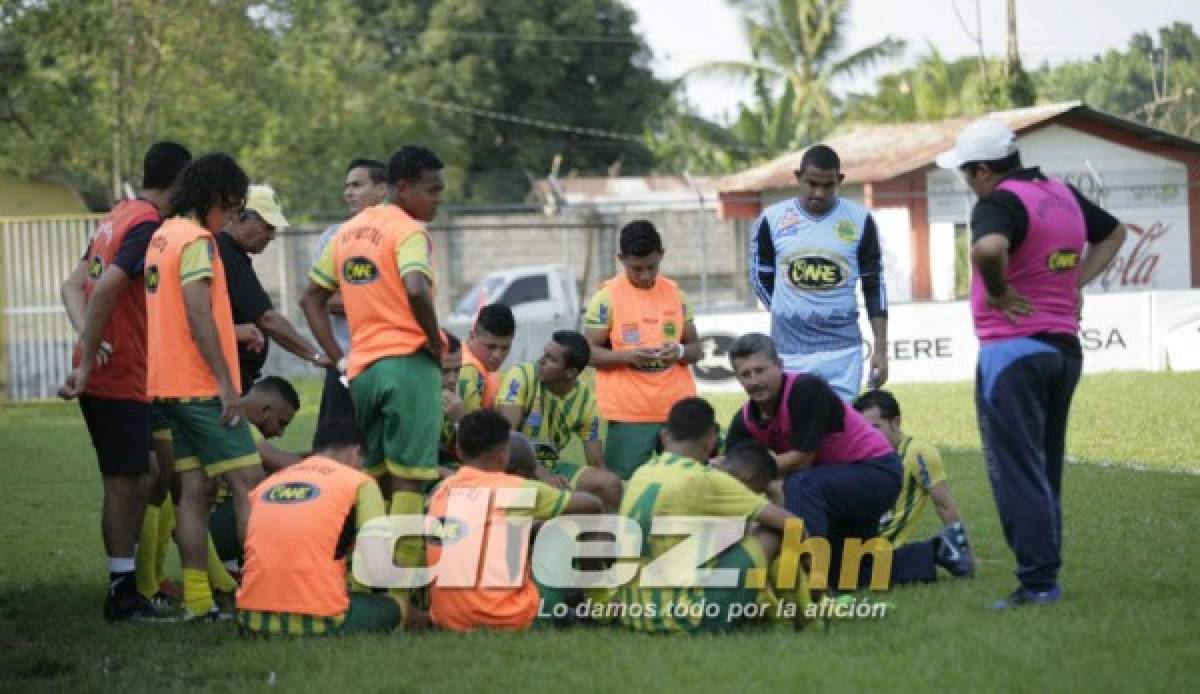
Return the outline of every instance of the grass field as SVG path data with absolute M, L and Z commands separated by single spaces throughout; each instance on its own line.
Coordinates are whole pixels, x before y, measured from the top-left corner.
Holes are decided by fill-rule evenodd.
M 230 625 L 107 626 L 99 614 L 105 575 L 98 529 L 99 481 L 86 433 L 75 406 L 55 404 L 0 408 L 0 499 L 5 517 L 0 534 L 0 690 L 164 691 L 182 688 L 385 691 L 597 691 L 601 690 L 752 691 L 944 691 L 1195 691 L 1200 675 L 1197 646 L 1199 611 L 1193 591 L 1200 583 L 1200 552 L 1193 548 L 1200 525 L 1200 475 L 1200 456 L 1200 374 L 1116 374 L 1086 377 L 1076 397 L 1069 449 L 1076 460 L 1065 477 L 1065 601 L 1050 608 L 995 614 L 989 604 L 1013 588 L 1012 560 L 1000 533 L 980 454 L 969 385 L 897 386 L 909 430 L 943 445 L 951 486 L 969 526 L 981 566 L 977 579 L 895 590 L 887 599 L 895 606 L 882 621 L 844 621 L 801 634 L 779 628 L 714 638 L 653 638 L 610 629 L 539 630 L 517 635 L 402 634 L 295 641 L 245 642 Z M 306 383 L 304 408 L 283 442 L 298 449 L 311 437 L 318 385 Z M 718 398 L 724 422 L 738 400 Z M 922 521 L 933 532 L 933 512 Z

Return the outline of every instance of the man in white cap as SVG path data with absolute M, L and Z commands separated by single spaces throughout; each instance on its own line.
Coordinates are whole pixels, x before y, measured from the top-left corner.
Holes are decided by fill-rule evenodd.
M 1114 259 L 1126 236 L 1125 226 L 1069 185 L 1047 177 L 1037 168 L 1023 168 L 1013 131 L 998 121 L 986 118 L 962 130 L 954 147 L 937 158 L 939 167 L 958 170 L 979 199 L 971 213 L 973 271 L 970 300 L 976 334 L 980 343 L 976 382 L 976 407 L 993 493 L 1006 538 L 1016 557 L 1019 588 L 995 605 L 1000 609 L 1057 602 L 1063 594 L 1057 580 L 1061 561 L 1061 489 L 1068 411 L 1082 369 L 1082 353 L 1078 337 L 1083 287 L 1103 272 Z
M 254 325 L 263 337 L 256 343 L 239 341 L 238 353 L 242 378 L 241 389 L 245 393 L 260 376 L 267 356 L 268 338 L 302 359 L 322 368 L 330 365 L 328 358 L 310 341 L 301 335 L 283 315 L 275 310 L 271 300 L 254 272 L 250 256 L 262 253 L 278 231 L 289 226 L 274 191 L 268 185 L 251 185 L 248 189 L 245 208 L 217 237 L 217 244 L 225 270 L 234 323 L 238 326 Z

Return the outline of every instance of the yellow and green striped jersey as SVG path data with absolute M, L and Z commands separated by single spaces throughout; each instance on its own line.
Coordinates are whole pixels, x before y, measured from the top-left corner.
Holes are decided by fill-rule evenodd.
M 541 460 L 543 446 L 549 444 L 555 456 L 569 444 L 572 435 L 577 435 L 583 443 L 600 441 L 600 419 L 594 394 L 590 386 L 580 380 L 564 397 L 557 396 L 539 380 L 536 363 L 526 362 L 512 367 L 503 378 L 496 406 L 513 405 L 521 407 L 523 414 L 522 423 L 518 430 L 533 441 Z
M 650 536 L 653 518 L 660 516 L 714 516 L 756 518 L 769 502 L 726 473 L 694 460 L 670 453 L 664 453 L 651 459 L 637 470 L 627 484 L 620 510 L 621 514 L 636 521 L 642 528 L 642 568 L 685 540 L 682 536 Z M 618 599 L 626 608 L 620 620 L 634 630 L 655 632 L 694 631 L 700 626 L 699 622 L 672 618 L 669 613 L 683 603 L 702 603 L 731 591 L 709 594 L 701 587 L 653 588 L 642 589 L 639 584 L 639 577 L 619 589 Z M 721 560 L 726 567 L 739 569 L 744 581 L 746 571 L 767 565 L 756 542 L 744 542 L 721 555 L 724 559 L 709 559 L 705 565 L 711 568 Z M 712 548 L 701 541 L 698 550 L 709 557 Z M 688 571 L 698 563 L 690 561 Z
M 929 491 L 934 485 L 947 480 L 940 454 L 935 446 L 906 437 L 896 451 L 903 461 L 903 474 L 901 490 L 895 507 L 880 519 L 880 534 L 891 542 L 893 546 L 898 547 L 908 542 L 918 519 L 925 507 L 929 496 Z

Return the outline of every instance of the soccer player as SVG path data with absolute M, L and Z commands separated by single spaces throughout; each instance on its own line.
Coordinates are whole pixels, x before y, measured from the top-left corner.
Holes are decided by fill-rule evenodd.
M 387 202 L 389 191 L 386 164 L 377 160 L 357 157 L 349 163 L 346 170 L 343 189 L 343 198 L 352 217 L 365 209 Z M 347 421 L 353 421 L 353 403 L 347 386 L 342 383 L 342 373 L 338 368 L 330 367 L 325 370 L 325 381 L 318 413 L 314 438 L 322 436 L 331 420 L 343 424 Z M 348 354 L 350 346 L 350 334 L 340 290 L 335 290 L 327 302 L 334 337 L 343 355 Z M 318 262 L 330 241 L 341 227 L 342 223 L 330 225 L 319 237 L 313 259 L 314 265 Z
M 959 547 L 970 547 L 956 502 L 950 492 L 940 454 L 937 447 L 904 434 L 899 404 L 889 391 L 874 389 L 859 396 L 852 405 L 866 420 L 886 437 L 902 460 L 903 476 L 900 492 L 895 505 L 880 519 L 880 533 L 899 551 L 923 551 L 947 555 L 948 565 L 956 567 L 965 576 L 973 574 L 973 560 L 959 563 L 954 556 Z M 943 524 L 943 532 L 926 542 L 910 543 L 911 536 L 926 503 L 930 498 Z M 932 573 L 919 578 L 930 581 L 936 578 Z M 952 535 L 952 540 L 943 540 L 942 535 Z
M 435 626 L 459 632 L 479 629 L 522 630 L 530 626 L 538 612 L 539 596 L 527 562 L 529 534 L 513 533 L 512 519 L 524 517 L 545 521 L 561 514 L 594 514 L 602 511 L 602 503 L 597 497 L 582 491 L 569 492 L 507 473 L 510 460 L 510 428 L 507 420 L 495 411 L 483 409 L 466 414 L 458 424 L 458 449 L 464 465 L 439 485 L 430 496 L 429 516 L 441 522 L 446 532 L 461 529 L 465 534 L 454 543 L 466 547 L 477 541 L 483 553 L 482 569 L 478 566 L 480 557 L 461 557 L 450 551 L 445 552 L 446 565 L 439 564 L 443 559 L 443 541 L 430 541 L 427 546 L 428 566 L 437 566 L 438 576 L 430 587 L 430 617 Z M 499 493 L 528 489 L 533 503 L 530 507 L 506 508 L 497 502 Z M 482 525 L 461 523 L 462 518 L 482 517 Z
M 694 312 L 688 299 L 673 281 L 658 273 L 664 253 L 661 238 L 651 221 L 637 220 L 626 225 L 620 230 L 618 259 L 625 271 L 606 281 L 589 302 L 585 317 L 585 333 L 591 345 L 591 365 L 596 368 L 596 392 L 601 415 L 608 421 L 604 461 L 609 470 L 626 480 L 653 454 L 668 411 L 676 401 L 696 394 L 696 386 L 689 367 L 703 356 L 694 325 Z
M 663 436 L 664 452 L 637 469 L 629 482 L 620 513 L 636 521 L 642 528 L 643 553 L 640 562 L 643 566 L 659 558 L 682 541 L 680 536 L 651 536 L 650 531 L 655 516 L 714 516 L 740 518 L 758 523 L 759 529 L 722 552 L 705 567 L 737 570 L 738 586 L 726 588 L 640 588 L 639 577 L 618 589 L 616 598 L 623 607 L 620 621 L 632 630 L 650 632 L 725 632 L 746 622 L 746 606 L 763 603 L 765 583 L 753 587 L 749 578 L 754 572 L 766 577 L 771 560 L 778 554 L 785 523 L 796 516 L 761 497 L 732 476 L 704 462 L 717 440 L 717 426 L 711 405 L 699 397 L 681 399 L 670 410 Z M 692 604 L 719 605 L 719 614 L 677 615 L 671 609 Z M 788 592 L 806 602 L 807 584 L 802 580 Z M 774 477 L 774 463 L 768 455 L 758 455 L 758 460 L 768 467 L 767 476 Z
M 456 468 L 459 464 L 455 447 L 455 430 L 457 423 L 465 413 L 463 402 L 457 392 L 459 376 L 463 361 L 462 342 L 454 335 L 447 332 L 445 353 L 441 361 L 443 420 L 441 435 L 439 442 L 439 465 Z
M 505 376 L 496 409 L 507 419 L 514 429 L 530 438 L 543 468 L 541 479 L 557 486 L 589 492 L 603 499 L 607 511 L 615 512 L 620 504 L 622 481 L 604 466 L 604 455 L 600 432 L 600 422 L 592 389 L 579 378 L 590 361 L 590 347 L 585 337 L 576 331 L 555 331 L 545 346 L 543 356 L 536 362 L 527 362 L 513 366 Z M 575 435 L 583 444 L 586 466 L 561 461 L 560 455 Z
M 826 538 L 831 549 L 830 574 L 839 580 L 844 541 L 852 538 L 865 542 L 879 535 L 879 519 L 896 502 L 901 486 L 902 464 L 889 442 L 849 405 L 844 402 L 820 376 L 787 373 L 770 337 L 752 332 L 737 339 L 730 350 L 731 366 L 750 399 L 732 418 L 726 444 L 731 449 L 748 440 L 758 441 L 774 452 L 783 483 L 785 507 L 804 520 L 805 530 L 812 536 Z M 933 557 L 915 552 L 893 555 L 891 581 L 904 583 L 933 571 Z M 960 562 L 970 562 L 964 538 L 955 555 Z M 859 581 L 868 572 L 863 564 Z M 852 590 L 856 585 L 839 587 Z
M 1061 487 L 1069 407 L 1082 369 L 1082 353 L 1078 337 L 1083 287 L 1104 272 L 1120 250 L 1126 235 L 1125 226 L 1069 185 L 1045 176 L 1038 168 L 1024 168 L 1012 131 L 998 121 L 984 118 L 959 133 L 955 148 L 938 156 L 938 166 L 958 170 L 979 199 L 971 213 L 973 278 L 969 297 L 980 347 L 976 384 L 976 408 L 994 496 L 1006 539 L 1016 556 L 1019 587 L 995 607 L 1053 603 L 1062 597 L 1057 575 L 1061 564 Z
M 243 207 L 248 184 L 247 176 L 228 154 L 208 154 L 188 164 L 170 201 L 175 216 L 164 222 L 152 237 L 146 257 L 146 278 L 148 341 L 148 392 L 155 400 L 156 414 L 170 429 L 177 468 L 182 468 L 184 460 L 195 458 L 200 467 L 180 470 L 181 492 L 176 520 L 176 536 L 183 566 L 185 619 L 212 621 L 220 616 L 212 598 L 206 568 L 208 502 L 205 477 L 223 476 L 234 497 L 240 535 L 243 539 L 248 510 L 247 493 L 264 475 L 248 424 L 239 411 L 240 378 L 232 312 L 226 288 L 224 266 L 215 247 L 214 235 Z
M 301 303 L 314 336 L 335 363 L 343 356 L 333 335 L 327 303 L 335 290 L 340 289 L 351 333 L 351 345 L 347 367 L 355 419 L 365 436 L 367 473 L 380 480 L 383 492 L 391 497 L 391 512 L 400 515 L 420 515 L 424 502 L 424 487 L 439 477 L 437 454 L 442 421 L 440 363 L 445 351 L 435 311 L 431 243 L 424 227 L 436 214 L 445 185 L 441 160 L 425 146 L 409 145 L 397 150 L 388 161 L 388 178 L 392 196 L 390 202 L 365 209 L 340 228 L 309 275 L 310 281 Z M 420 538 L 403 538 L 398 544 L 399 557 L 404 566 L 418 566 L 422 556 Z
M 515 320 L 511 309 L 505 305 L 493 303 L 481 308 L 468 337 L 462 359 L 462 367 L 459 374 L 458 394 L 462 401 L 465 412 L 494 407 L 499 389 L 500 374 L 499 370 L 510 352 L 515 333 Z
M 164 141 L 151 145 L 143 160 L 143 190 L 139 198 L 120 201 L 98 226 L 81 261 L 62 286 L 62 295 L 68 317 L 80 336 L 72 370 L 60 392 L 65 398 L 77 397 L 96 453 L 103 482 L 102 531 L 109 567 L 109 582 L 103 610 L 106 620 L 156 619 L 165 616 L 139 590 L 135 570 L 135 554 L 147 499 L 146 479 L 151 470 L 151 405 L 146 390 L 146 313 L 144 262 L 149 241 L 161 223 L 163 211 L 167 210 L 172 186 L 192 155 L 176 142 Z M 164 486 L 151 502 L 161 503 Z M 147 521 L 157 533 L 157 516 Z
M 329 426 L 327 439 L 319 440 L 315 454 L 265 479 L 250 494 L 251 511 L 245 546 L 246 559 L 242 585 L 237 592 L 237 622 L 242 633 L 257 636 L 285 635 L 296 636 L 390 631 L 399 625 L 418 626 L 424 616 L 409 606 L 405 597 L 347 590 L 346 553 L 354 538 L 346 530 L 362 528 L 368 521 L 386 514 L 385 502 L 375 480 L 361 471 L 361 440 L 356 429 L 347 422 L 342 426 Z
M 873 335 L 869 388 L 880 387 L 887 379 L 887 306 L 878 230 L 870 211 L 836 194 L 843 178 L 837 153 L 827 146 L 819 144 L 807 148 L 795 173 L 799 196 L 770 206 L 753 224 L 749 251 L 751 284 L 771 316 L 771 333 L 788 371 L 810 373 L 823 377 L 846 402 L 854 399 L 862 384 L 863 343 L 858 322 L 858 306 L 853 292 L 859 280 Z
M 271 299 L 263 288 L 252 265 L 251 256 L 262 253 L 278 231 L 288 226 L 274 191 L 267 185 L 251 185 L 248 189 L 245 207 L 229 225 L 217 235 L 217 246 L 226 271 L 226 279 L 235 325 L 253 324 L 265 338 L 260 345 L 248 346 L 240 342 L 238 352 L 243 394 L 259 378 L 268 353 L 270 339 L 274 340 L 290 352 L 320 368 L 332 366 L 327 357 L 316 349 L 309 340 L 299 334 L 286 317 L 274 309 Z

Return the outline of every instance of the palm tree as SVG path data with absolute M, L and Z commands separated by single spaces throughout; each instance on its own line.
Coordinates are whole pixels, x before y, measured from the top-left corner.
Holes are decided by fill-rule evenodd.
M 834 80 L 871 68 L 880 60 L 895 57 L 905 48 L 902 40 L 890 37 L 842 57 L 849 11 L 849 0 L 726 0 L 730 5 L 742 12 L 744 29 L 753 57 L 752 61 L 718 61 L 695 67 L 687 76 L 714 75 L 754 81 L 767 89 L 767 94 L 780 94 L 778 106 L 788 112 L 789 118 L 780 118 L 781 114 L 770 114 L 771 109 L 762 109 L 762 115 L 774 125 L 786 122 L 794 124 L 794 131 L 788 133 L 786 148 L 791 148 L 811 141 L 828 131 L 840 104 L 831 87 Z

